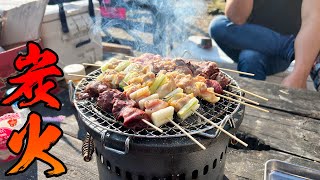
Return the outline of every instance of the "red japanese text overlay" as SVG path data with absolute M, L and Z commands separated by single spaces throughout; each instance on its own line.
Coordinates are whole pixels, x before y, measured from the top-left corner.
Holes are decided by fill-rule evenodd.
M 27 55 L 18 55 L 14 62 L 15 70 L 22 72 L 16 76 L 7 78 L 8 84 L 18 87 L 14 92 L 7 97 L 1 100 L 1 104 L 6 105 L 10 105 L 22 97 L 26 98 L 18 103 L 18 108 L 29 107 L 41 102 L 45 103 L 46 107 L 52 108 L 60 110 L 61 104 L 57 98 L 52 95 L 49 91 L 55 88 L 56 86 L 55 82 L 47 78 L 52 77 L 63 77 L 63 71 L 57 66 L 58 58 L 56 53 L 50 49 L 46 49 L 42 50 L 38 43 L 32 42 L 27 42 Z
M 39 160 L 50 165 L 51 169 L 46 170 L 45 173 L 46 177 L 59 176 L 66 173 L 67 169 L 63 162 L 56 158 L 56 157 L 49 153 L 49 151 L 58 141 L 62 137 L 63 133 L 61 129 L 52 124 L 47 124 L 43 130 L 41 130 L 43 123 L 41 115 L 35 112 L 31 112 L 28 117 L 27 121 L 23 128 L 18 131 L 14 130 L 7 143 L 7 146 L 11 152 L 17 155 L 21 153 L 23 154 L 19 159 L 17 163 L 6 172 L 6 175 L 12 175 L 17 174 L 23 172 L 29 168 L 35 160 Z M 27 142 L 24 149 L 24 138 Z
M 57 66 L 58 60 L 58 55 L 50 49 L 41 49 L 40 45 L 34 42 L 27 42 L 27 53 L 24 55 L 21 54 L 17 56 L 14 62 L 15 69 L 20 72 L 17 76 L 9 77 L 7 80 L 9 85 L 17 86 L 14 92 L 0 101 L 1 105 L 11 105 L 18 100 L 18 108 L 30 107 L 40 103 L 44 103 L 45 107 L 57 110 L 61 110 L 61 103 L 58 98 L 57 98 L 49 92 L 56 87 L 56 82 L 50 79 L 54 77 L 62 77 L 64 72 Z M 56 157 L 49 153 L 49 151 L 59 140 L 63 136 L 63 131 L 58 126 L 48 123 L 42 130 L 43 123 L 41 115 L 35 112 L 31 112 L 28 116 L 26 123 L 19 131 L 15 130 L 12 132 L 6 144 L 9 150 L 14 154 L 22 154 L 18 161 L 6 173 L 6 175 L 14 175 L 26 171 L 32 164 L 35 160 L 39 160 L 49 165 L 51 168 L 44 172 L 47 177 L 59 176 L 66 173 L 67 169 L 63 162 L 56 158 Z

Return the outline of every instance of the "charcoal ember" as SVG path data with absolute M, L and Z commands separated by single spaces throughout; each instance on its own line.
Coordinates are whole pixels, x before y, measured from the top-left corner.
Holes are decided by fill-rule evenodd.
M 211 87 L 214 88 L 215 93 L 221 94 L 223 93 L 223 89 L 219 82 L 215 80 L 209 79 L 207 79 L 206 82 L 207 87 Z
M 121 111 L 119 117 L 121 119 L 123 119 L 123 125 L 128 128 L 136 130 L 140 130 L 149 127 L 141 120 L 143 119 L 148 121 L 151 122 L 151 120 L 147 114 L 143 111 L 137 108 L 131 107 L 124 107 Z
M 121 110 L 126 107 L 136 107 L 136 102 L 132 100 L 128 99 L 126 100 L 114 98 L 113 106 L 112 108 L 112 112 L 114 116 L 118 121 L 122 121 L 121 118 L 120 113 L 121 115 Z
M 105 111 L 111 112 L 111 111 L 113 107 L 113 102 L 112 104 L 115 95 L 120 94 L 122 93 L 118 90 L 114 89 L 109 89 L 99 94 L 99 96 L 97 100 L 97 105 L 102 109 Z

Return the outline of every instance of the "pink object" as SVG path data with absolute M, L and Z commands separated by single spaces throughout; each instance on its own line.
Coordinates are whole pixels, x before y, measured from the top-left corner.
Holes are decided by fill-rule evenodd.
M 7 162 L 12 160 L 18 157 L 10 152 L 7 146 L 7 142 L 13 130 L 18 130 L 22 125 L 21 118 L 20 120 L 20 115 L 17 113 L 9 113 L 0 117 L 0 162 Z
M 0 128 L 0 162 L 7 162 L 12 160 L 16 158 L 18 156 L 16 156 L 10 152 L 6 145 L 7 141 L 9 138 L 12 132 L 12 129 L 8 128 Z
M 104 17 L 115 19 L 119 19 L 124 20 L 126 19 L 126 9 L 124 8 L 107 7 L 100 7 L 101 15 Z
M 46 122 L 62 122 L 65 118 L 65 116 L 60 115 L 62 116 L 50 117 L 43 117 L 43 121 Z
M 104 4 L 110 4 L 111 2 L 111 0 L 103 0 Z

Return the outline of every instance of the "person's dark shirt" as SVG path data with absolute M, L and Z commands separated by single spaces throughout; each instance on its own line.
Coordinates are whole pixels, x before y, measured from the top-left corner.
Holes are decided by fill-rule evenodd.
M 258 24 L 271 29 L 282 34 L 287 35 L 292 34 L 296 35 L 299 31 L 301 24 L 301 12 L 302 0 L 254 0 L 253 10 L 248 20 L 248 23 Z

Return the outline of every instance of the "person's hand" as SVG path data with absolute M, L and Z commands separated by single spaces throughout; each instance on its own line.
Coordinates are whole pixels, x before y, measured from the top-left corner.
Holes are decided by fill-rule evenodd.
M 292 73 L 286 77 L 282 82 L 281 84 L 286 87 L 289 88 L 301 89 L 305 89 L 307 88 L 306 81 L 304 78 L 293 73 Z

